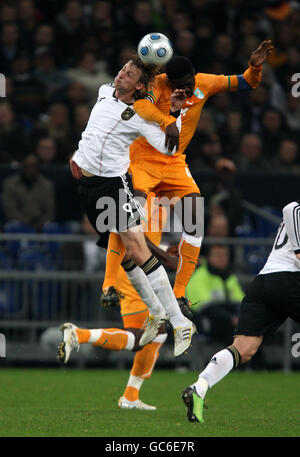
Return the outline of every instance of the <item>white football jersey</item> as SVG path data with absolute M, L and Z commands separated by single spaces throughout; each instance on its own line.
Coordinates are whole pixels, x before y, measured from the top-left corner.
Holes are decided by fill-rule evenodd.
M 97 101 L 91 112 L 90 117 L 78 146 L 78 150 L 74 154 L 73 159 L 80 167 L 96 176 L 109 177 L 119 176 L 125 174 L 128 170 L 130 161 L 129 156 L 129 146 L 137 137 L 142 136 L 156 149 L 164 154 L 170 155 L 165 145 L 165 135 L 157 124 L 151 123 L 141 118 L 133 109 L 132 105 L 128 105 L 114 97 L 115 87 L 111 84 L 107 84 L 100 87 Z M 179 131 L 181 126 L 181 115 L 176 120 Z M 175 153 L 175 147 L 174 149 L 171 154 Z
M 279 226 L 272 250 L 265 265 L 259 274 L 265 274 L 277 272 L 283 272 L 287 271 L 296 272 L 300 272 L 300 263 L 295 254 L 300 253 L 300 203 L 295 201 L 290 203 L 283 208 L 283 219 Z

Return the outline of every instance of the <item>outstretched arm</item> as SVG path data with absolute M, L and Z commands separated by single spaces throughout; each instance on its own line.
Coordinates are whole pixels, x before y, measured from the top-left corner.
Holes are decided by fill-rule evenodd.
M 134 110 L 145 120 L 149 122 L 154 122 L 158 124 L 163 130 L 170 124 L 175 122 L 177 120 L 173 116 L 169 114 L 165 114 L 158 109 L 150 100 L 145 98 L 146 99 L 141 99 L 137 100 L 134 104 Z
M 209 96 L 210 96 L 218 92 L 225 91 L 250 90 L 259 86 L 262 78 L 262 65 L 273 50 L 274 48 L 271 40 L 264 40 L 252 53 L 249 60 L 249 67 L 242 75 L 205 75 L 209 80 L 210 85 L 209 90 Z
M 155 106 L 162 90 L 160 86 L 158 89 L 154 89 L 149 92 L 148 93 L 146 98 L 137 100 L 134 104 L 135 110 L 145 121 L 157 123 L 161 129 L 165 131 L 166 139 L 166 146 L 170 152 L 175 146 L 178 150 L 179 140 L 179 132 L 176 123 L 176 119 L 178 116 L 178 112 L 183 105 L 186 99 L 185 90 L 177 89 L 171 94 L 170 101 L 170 110 L 169 114 L 166 114 L 161 111 Z
M 269 55 L 270 55 L 274 48 L 271 40 L 267 40 L 262 42 L 258 48 L 254 51 L 252 53 L 250 57 L 249 63 L 249 67 L 242 76 L 248 85 L 252 88 L 256 88 L 260 84 L 261 80 L 261 75 L 262 65 L 266 60 Z M 242 86 L 243 84 L 242 77 L 240 82 L 239 80 L 239 85 Z M 242 89 L 242 87 L 238 87 L 238 89 Z M 237 77 L 240 78 L 240 76 Z
M 176 151 L 175 146 L 171 151 L 166 144 L 166 136 L 164 132 L 160 129 L 158 125 L 152 122 L 148 122 L 141 119 L 142 122 L 140 123 L 139 130 L 140 136 L 144 136 L 148 143 L 160 152 L 166 155 L 173 155 Z M 181 125 L 181 115 L 175 121 L 177 125 L 178 131 L 180 131 Z
M 146 99 L 138 99 L 134 104 L 134 109 L 145 121 L 157 123 L 161 129 L 165 131 L 166 139 L 166 144 L 169 150 L 173 149 L 172 145 L 176 145 L 179 141 L 179 132 L 176 125 L 176 118 L 172 115 L 172 111 L 170 114 L 165 114 L 158 109 L 150 100 Z

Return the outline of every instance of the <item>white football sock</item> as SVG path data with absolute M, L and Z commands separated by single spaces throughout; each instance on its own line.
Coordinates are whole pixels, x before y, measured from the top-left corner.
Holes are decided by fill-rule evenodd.
M 149 308 L 150 314 L 154 315 L 154 316 L 159 314 L 164 311 L 164 308 L 152 287 L 151 283 L 147 276 L 144 272 L 140 267 L 137 266 L 129 271 L 125 270 L 128 277 L 131 283 L 146 305 Z
M 195 387 L 198 394 L 203 398 L 205 397 L 206 391 L 222 379 L 231 371 L 234 366 L 234 362 L 232 353 L 228 349 L 224 349 L 214 355 L 209 363 L 206 367 L 200 374 L 197 382 L 192 385 Z
M 125 347 L 124 350 L 131 351 L 133 350 L 135 343 L 135 335 L 131 332 L 123 330 L 122 329 L 122 333 L 126 332 L 127 334 L 127 342 Z M 92 344 L 97 342 L 100 338 L 102 335 L 103 329 L 90 329 L 90 337 L 88 343 Z
M 133 350 L 135 343 L 135 335 L 133 333 L 129 332 L 127 332 L 127 336 L 128 336 L 127 342 L 125 347 L 124 350 L 131 351 Z
M 203 400 L 205 396 L 208 389 L 209 388 L 208 383 L 205 379 L 199 376 L 197 383 L 193 384 L 193 387 L 194 385 L 198 394 Z
M 173 328 L 180 327 L 187 325 L 187 319 L 182 313 L 179 306 L 171 286 L 169 280 L 168 276 L 163 266 L 161 264 L 159 267 L 147 275 L 147 276 L 152 287 L 166 311 L 168 317 L 173 327 Z
M 99 340 L 102 334 L 102 329 L 90 329 L 90 337 L 88 342 L 92 344 Z
M 143 378 L 131 375 L 130 376 L 127 384 L 127 388 L 128 386 L 136 388 L 137 390 L 141 390 L 140 389 L 144 381 L 144 379 Z

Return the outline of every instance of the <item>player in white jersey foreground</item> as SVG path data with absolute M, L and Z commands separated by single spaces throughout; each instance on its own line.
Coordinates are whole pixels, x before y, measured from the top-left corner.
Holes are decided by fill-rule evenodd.
M 87 126 L 83 133 L 77 150 L 71 160 L 72 175 L 80 180 L 79 194 L 85 211 L 90 222 L 100 235 L 100 246 L 106 247 L 109 232 L 113 232 L 119 239 L 120 247 L 120 255 L 124 256 L 125 248 L 130 260 L 122 264 L 130 281 L 149 309 L 150 314 L 145 325 L 145 330 L 138 344 L 143 346 L 153 340 L 157 334 L 160 326 L 165 319 L 169 319 L 174 329 L 174 356 L 178 356 L 187 350 L 191 343 L 192 336 L 196 331 L 194 324 L 182 314 L 165 270 L 156 257 L 152 255 L 146 243 L 140 219 L 143 209 L 133 197 L 133 190 L 128 172 L 129 162 L 129 146 L 138 136 L 144 136 L 150 144 L 164 154 L 170 154 L 166 144 L 166 137 L 157 125 L 146 121 L 136 114 L 132 107 L 136 99 L 154 77 L 154 73 L 136 57 L 125 64 L 118 74 L 113 84 L 100 86 L 98 100 L 92 110 Z M 63 361 L 67 360 L 74 338 L 74 330 L 71 324 L 64 324 L 62 328 L 63 334 L 63 341 L 59 349 L 59 358 Z M 184 91 L 176 90 L 171 97 L 172 110 L 178 112 L 185 101 Z M 181 119 L 179 115 L 177 121 L 179 129 Z
M 248 362 L 255 354 L 262 343 L 265 336 L 273 332 L 289 317 L 300 323 L 300 201 L 294 201 L 283 208 L 283 219 L 280 225 L 270 254 L 265 265 L 250 285 L 248 292 L 242 301 L 239 318 L 232 345 L 215 354 L 207 366 L 200 374 L 197 382 L 186 388 L 182 394 L 182 398 L 187 408 L 187 419 L 191 422 L 204 422 L 203 415 L 204 398 L 208 390 L 227 375 L 230 371 L 241 363 Z

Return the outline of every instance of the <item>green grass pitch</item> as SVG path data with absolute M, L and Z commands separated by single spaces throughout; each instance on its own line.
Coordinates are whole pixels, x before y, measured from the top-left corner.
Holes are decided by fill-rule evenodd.
M 141 393 L 142 400 L 158 407 L 158 411 L 119 410 L 116 404 L 128 377 L 128 371 L 109 370 L 46 369 L 12 369 L 2 368 L 0 372 L 1 387 L 0 392 L 0 437 L 11 437 L 136 437 L 206 437 L 210 436 L 219 437 L 258 436 L 277 437 L 300 435 L 300 421 L 299 417 L 300 403 L 299 393 L 300 373 L 285 374 L 277 372 L 233 372 L 211 390 L 206 397 L 208 408 L 205 412 L 205 424 L 188 423 L 186 419 L 186 410 L 180 398 L 181 391 L 197 378 L 197 373 L 191 372 L 182 374 L 172 371 L 157 370 L 152 376 L 151 380 L 144 383 Z

